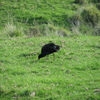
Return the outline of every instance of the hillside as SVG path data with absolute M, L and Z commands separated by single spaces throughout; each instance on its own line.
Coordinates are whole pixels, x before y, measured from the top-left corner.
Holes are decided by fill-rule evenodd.
M 21 36 L 25 35 L 32 36 L 38 36 L 52 34 L 56 34 L 56 33 L 61 36 L 68 36 L 85 34 L 100 35 L 100 16 L 99 1 L 97 0 L 94 3 L 93 1 L 95 0 L 68 0 L 70 1 L 62 0 L 63 1 L 57 0 L 48 0 L 50 1 L 44 0 L 21 0 L 0 0 L 0 27 L 2 30 L 2 32 L 0 32 L 1 36 L 5 34 L 11 36 L 11 37 L 16 36 Z

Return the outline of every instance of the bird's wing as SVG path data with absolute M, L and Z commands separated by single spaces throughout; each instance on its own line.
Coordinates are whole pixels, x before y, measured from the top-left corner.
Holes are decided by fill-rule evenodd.
M 41 51 L 42 52 L 50 52 L 51 53 L 56 52 L 56 48 L 55 50 L 53 46 L 44 46 Z

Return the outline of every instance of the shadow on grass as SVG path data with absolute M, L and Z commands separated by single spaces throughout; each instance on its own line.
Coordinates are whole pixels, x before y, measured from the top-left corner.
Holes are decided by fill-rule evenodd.
M 0 96 L 4 96 L 2 97 L 7 96 L 12 96 L 15 92 L 15 90 L 12 90 L 8 92 L 1 90 L 0 91 Z
M 0 95 L 5 94 L 5 92 L 4 91 L 0 89 Z
M 20 54 L 19 57 L 28 57 L 33 56 L 38 54 L 36 53 L 27 53 L 29 54 L 24 53 L 22 54 Z
M 80 71 L 93 70 L 99 70 L 99 67 L 89 66 L 88 67 L 82 68 L 75 68 L 75 69 Z
M 43 59 L 39 59 L 41 60 L 37 59 L 30 62 L 31 63 L 35 63 L 39 62 L 44 63 L 47 61 L 48 62 L 50 60 Z M 51 61 L 51 63 L 52 63 L 52 62 Z
M 0 96 L 2 97 L 7 96 L 12 97 L 16 99 L 18 99 L 20 97 L 25 97 L 30 95 L 30 91 L 26 90 L 22 92 L 17 94 L 15 90 L 10 90 L 12 91 L 7 92 L 0 90 Z
M 3 63 L 11 63 L 9 61 L 5 60 L 0 60 L 0 64 Z
M 29 63 L 35 63 L 39 61 L 38 59 L 37 60 L 33 60 Z
M 94 46 L 90 46 L 90 47 L 100 49 L 100 46 L 98 46 L 92 45 Z
M 23 53 L 19 55 L 19 57 L 23 57 L 27 59 L 32 59 L 36 57 L 37 55 L 38 57 L 38 53 L 34 53 L 36 52 L 32 53 Z M 37 60 L 36 60 L 32 62 L 37 62 Z
M 25 57 L 27 59 L 31 59 L 32 61 L 30 63 L 43 62 L 50 61 L 51 61 L 50 64 L 51 63 L 55 60 L 56 60 L 55 56 L 54 59 L 52 59 L 52 62 L 51 60 L 49 57 L 49 55 L 47 55 L 47 56 L 40 59 L 38 59 L 38 57 L 39 53 L 23 53 L 18 56 L 20 57 Z M 33 58 L 36 58 L 34 61 Z M 67 58 L 70 59 L 72 58 Z
M 40 59 L 41 60 L 38 60 L 38 55 L 40 54 L 36 53 L 27 53 L 29 54 L 24 53 L 22 54 L 20 54 L 19 57 L 25 57 L 27 59 L 31 59 L 33 61 L 29 62 L 31 63 L 44 62 L 46 61 L 44 59 L 44 61 Z M 34 61 L 33 58 L 34 57 L 36 57 L 37 55 L 37 57 Z
M 19 94 L 21 97 L 25 96 L 29 96 L 30 92 L 29 90 L 26 90 Z
M 27 73 L 24 72 L 13 72 L 12 75 L 23 75 Z

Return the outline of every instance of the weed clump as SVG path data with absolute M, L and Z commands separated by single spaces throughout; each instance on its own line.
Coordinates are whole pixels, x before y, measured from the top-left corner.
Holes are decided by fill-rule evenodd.
M 100 9 L 100 3 L 99 3 L 97 5 L 96 3 L 96 7 L 98 8 L 99 11 Z
M 8 23 L 7 23 L 4 28 L 2 34 L 7 36 L 10 37 L 14 37 L 23 36 L 24 34 L 24 30 L 22 26 L 17 26 L 16 24 Z
M 87 0 L 75 0 L 74 3 L 79 4 L 86 4 L 87 2 Z
M 94 26 L 93 27 L 97 24 L 100 19 L 100 14 L 97 8 L 93 6 L 88 8 L 84 8 L 84 10 L 83 10 L 81 15 L 83 16 L 83 20 L 86 22 L 90 23 Z M 95 10 L 95 11 L 94 12 L 94 10 Z

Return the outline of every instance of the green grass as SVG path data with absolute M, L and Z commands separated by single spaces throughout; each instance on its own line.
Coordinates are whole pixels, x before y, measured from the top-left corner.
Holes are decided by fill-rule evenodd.
M 64 20 L 67 20 L 63 18 L 69 17 L 67 16 L 70 15 L 74 12 L 70 9 L 72 8 L 74 8 L 70 6 L 73 1 L 74 0 L 65 1 L 67 0 L 62 1 L 58 0 L 48 0 L 50 1 L 42 0 L 34 0 L 36 1 L 28 0 L 20 0 L 16 1 L 12 0 L 2 0 L 0 1 L 1 5 L 1 12 L 0 10 L 1 14 L 0 19 L 3 19 L 1 20 L 2 24 L 9 20 L 11 20 L 11 18 L 14 18 L 14 21 L 17 21 L 25 24 L 25 23 L 29 24 L 34 25 L 34 20 L 38 21 L 38 22 L 43 24 L 44 23 L 48 23 L 48 21 L 54 21 L 56 23 L 64 23 Z
M 13 99 L 22 100 L 100 100 L 100 47 L 100 37 L 88 36 L 82 36 L 78 37 L 66 37 L 68 38 L 62 37 L 41 37 L 27 38 L 21 37 L 23 38 L 18 38 L 0 39 L 0 100 L 15 100 Z M 59 45 L 63 45 L 59 52 L 55 53 L 55 60 L 52 54 L 37 61 L 37 58 L 40 53 L 41 47 L 46 43 L 50 42 L 51 41 Z
M 73 35 L 87 34 L 96 35 L 100 35 L 100 12 L 96 5 L 99 5 L 99 1 L 98 0 L 94 2 L 94 0 L 61 0 L 38 0 L 0 0 L 0 27 L 1 31 L 0 32 L 0 36 L 4 35 L 8 34 L 12 37 L 17 36 L 29 35 L 34 36 L 41 36 L 46 35 L 45 30 L 49 29 L 49 33 L 47 32 L 48 34 L 52 33 L 53 30 L 55 34 L 57 32 L 62 35 L 63 33 L 65 37 L 66 36 L 73 36 L 71 33 L 75 34 Z M 59 26 L 59 30 L 58 28 Z
M 50 0 L 20 0 L 0 0 L 0 30 L 1 28 L 0 35 L 0 100 L 16 100 L 14 99 L 21 100 L 100 100 L 100 42 L 100 15 L 99 10 L 93 0 L 83 0 L 83 5 L 80 0 Z M 51 41 L 62 46 L 59 52 L 55 53 L 55 58 L 52 54 L 37 61 L 39 55 L 42 47 L 45 43 L 49 43 Z M 97 0 L 97 5 L 100 2 Z M 95 36 L 89 36 L 93 34 Z

